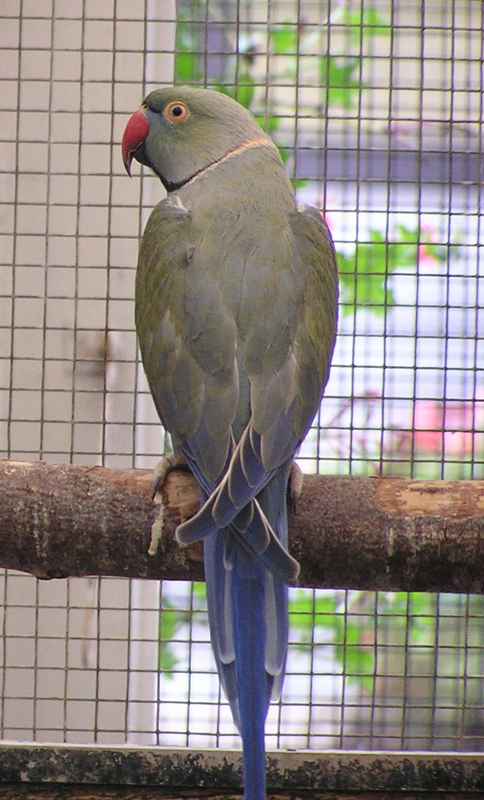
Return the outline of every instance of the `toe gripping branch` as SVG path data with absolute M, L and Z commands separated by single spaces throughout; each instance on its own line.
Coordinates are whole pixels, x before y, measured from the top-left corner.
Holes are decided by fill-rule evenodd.
M 198 492 L 194 492 L 191 480 L 189 488 L 193 490 L 187 494 L 185 483 L 180 486 L 177 482 L 177 490 L 173 492 L 168 492 L 170 474 L 175 472 L 192 473 L 182 456 L 169 455 L 163 457 L 154 469 L 151 487 L 151 497 L 152 501 L 160 500 L 159 511 L 151 529 L 151 537 L 148 552 L 149 556 L 155 556 L 159 548 L 163 533 L 165 512 L 168 508 L 176 512 L 181 523 L 197 513 L 200 505 L 200 496 Z

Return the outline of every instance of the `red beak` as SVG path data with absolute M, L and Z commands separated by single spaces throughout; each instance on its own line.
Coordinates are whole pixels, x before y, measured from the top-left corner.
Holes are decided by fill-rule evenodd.
M 132 160 L 135 153 L 145 140 L 149 131 L 149 123 L 143 108 L 139 108 L 129 119 L 122 138 L 122 153 L 124 165 L 129 176 L 131 175 L 130 169 Z

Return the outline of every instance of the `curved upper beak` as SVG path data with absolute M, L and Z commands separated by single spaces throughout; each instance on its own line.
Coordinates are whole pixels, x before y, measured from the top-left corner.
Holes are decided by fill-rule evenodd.
M 122 143 L 122 155 L 124 164 L 129 177 L 131 174 L 131 162 L 136 151 L 144 142 L 149 132 L 150 126 L 144 108 L 140 107 L 129 119 L 123 134 Z

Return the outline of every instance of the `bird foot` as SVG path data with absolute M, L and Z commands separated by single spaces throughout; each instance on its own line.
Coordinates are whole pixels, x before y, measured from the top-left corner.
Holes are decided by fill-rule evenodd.
M 297 504 L 302 493 L 304 478 L 304 474 L 296 462 L 293 462 L 291 466 L 288 487 L 288 505 L 291 512 L 295 513 L 297 509 Z
M 167 477 L 171 471 L 179 469 L 185 470 L 188 469 L 185 460 L 180 456 L 173 455 L 169 456 L 164 456 L 154 469 L 152 480 L 152 490 L 151 495 L 153 503 L 158 497 L 161 505 L 156 519 L 151 528 L 151 535 L 148 553 L 151 556 L 155 556 L 158 551 L 163 532 L 164 524 L 165 506 L 163 498 L 163 493 L 164 487 Z

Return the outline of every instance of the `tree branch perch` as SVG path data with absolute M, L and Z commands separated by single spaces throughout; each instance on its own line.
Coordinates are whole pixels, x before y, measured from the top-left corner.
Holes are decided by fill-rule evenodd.
M 356 478 L 307 475 L 296 513 L 290 516 L 290 550 L 301 563 L 300 585 L 305 587 L 484 593 L 484 481 L 418 481 L 396 478 Z M 150 500 L 151 473 L 144 470 L 114 470 L 100 467 L 0 461 L 0 566 L 25 571 L 43 578 L 94 575 L 195 580 L 203 580 L 202 545 L 180 548 L 172 536 L 178 520 L 191 514 L 198 504 L 198 489 L 192 476 L 180 470 L 169 474 L 164 499 L 168 506 L 162 544 L 156 557 L 147 556 L 151 525 L 156 511 Z

